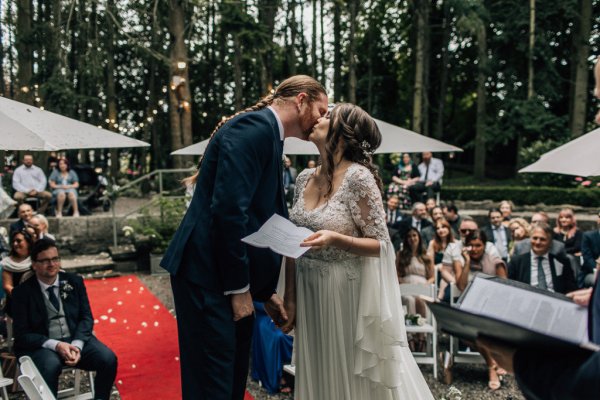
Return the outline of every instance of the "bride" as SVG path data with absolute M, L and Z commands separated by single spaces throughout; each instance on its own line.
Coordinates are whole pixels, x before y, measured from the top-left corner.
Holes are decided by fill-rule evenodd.
M 303 246 L 310 246 L 311 250 L 297 260 L 286 259 L 286 285 L 285 298 L 288 319 L 284 332 L 296 328 L 296 398 L 304 400 L 330 400 L 399 399 L 407 400 L 434 399 L 408 347 L 394 260 L 394 252 L 387 230 L 381 194 L 381 181 L 371 157 L 381 141 L 381 135 L 373 119 L 357 105 L 340 104 L 318 122 L 308 138 L 319 148 L 322 164 L 315 169 L 306 169 L 297 177 L 294 204 L 289 219 L 316 232 L 304 241 Z

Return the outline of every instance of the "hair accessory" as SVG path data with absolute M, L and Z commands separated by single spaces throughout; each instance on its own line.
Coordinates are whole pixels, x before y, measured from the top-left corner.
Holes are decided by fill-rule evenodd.
M 365 140 L 363 140 L 360 145 L 361 148 L 366 159 L 367 158 L 373 155 L 373 150 L 371 150 L 371 145 Z

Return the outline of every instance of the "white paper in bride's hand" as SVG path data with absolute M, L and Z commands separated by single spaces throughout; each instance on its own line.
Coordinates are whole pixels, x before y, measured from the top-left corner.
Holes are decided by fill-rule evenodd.
M 300 247 L 300 243 L 314 232 L 306 228 L 296 226 L 293 223 L 277 214 L 275 214 L 268 219 L 258 231 L 241 239 L 245 243 L 258 247 L 265 248 L 269 248 L 273 251 L 284 256 L 296 259 L 309 250 L 309 247 Z

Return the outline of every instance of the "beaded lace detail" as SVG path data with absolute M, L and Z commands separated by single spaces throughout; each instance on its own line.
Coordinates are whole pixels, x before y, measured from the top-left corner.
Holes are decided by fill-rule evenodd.
M 311 210 L 305 209 L 304 192 L 308 181 L 316 169 L 305 169 L 297 178 L 294 202 L 290 215 L 290 220 L 297 225 L 306 227 L 314 231 L 323 230 L 329 230 L 356 237 L 365 237 L 388 241 L 389 236 L 386 224 L 381 194 L 372 173 L 364 166 L 355 163 L 350 165 L 346 172 L 339 188 L 330 198 L 328 202 Z M 353 254 L 334 247 L 330 247 L 320 250 L 311 250 L 302 257 L 325 261 L 340 260 L 359 257 Z

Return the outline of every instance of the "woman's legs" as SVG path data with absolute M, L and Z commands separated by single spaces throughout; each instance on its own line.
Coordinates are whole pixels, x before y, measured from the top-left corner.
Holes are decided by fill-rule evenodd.
M 73 192 L 69 192 L 68 195 L 69 200 L 72 208 L 73 210 L 73 215 L 74 217 L 78 217 L 79 215 L 77 198 L 76 194 Z
M 58 218 L 62 217 L 62 213 L 63 207 L 66 199 L 66 195 L 64 192 L 60 192 L 57 194 L 56 201 L 57 199 L 56 208 L 56 217 L 58 217 Z
M 478 348 L 478 350 L 482 356 L 485 360 L 488 367 L 489 379 L 488 383 L 488 387 L 492 390 L 496 390 L 500 388 L 501 384 L 497 371 L 497 365 L 491 356 L 491 355 L 487 350 L 482 348 Z

